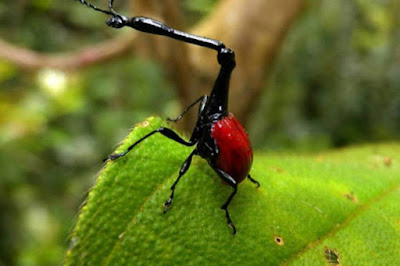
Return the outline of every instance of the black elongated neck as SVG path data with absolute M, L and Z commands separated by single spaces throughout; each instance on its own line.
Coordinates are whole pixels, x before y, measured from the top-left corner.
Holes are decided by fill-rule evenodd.
M 222 116 L 227 116 L 228 114 L 229 85 L 232 72 L 236 65 L 235 60 L 235 54 L 231 49 L 227 48 L 222 48 L 218 53 L 218 62 L 220 63 L 221 67 L 219 74 L 216 80 L 213 88 L 211 93 L 207 108 L 207 114 L 211 116 L 215 115 L 216 120 L 217 119 Z
M 109 13 L 113 16 L 107 20 L 107 24 L 111 27 L 120 28 L 127 26 L 140 31 L 152 34 L 165 36 L 182 41 L 193 44 L 212 49 L 218 51 L 218 63 L 222 66 L 213 88 L 205 110 L 206 115 L 213 120 L 218 120 L 220 117 L 228 115 L 228 107 L 229 85 L 232 72 L 236 65 L 234 52 L 228 48 L 220 41 L 180 31 L 167 26 L 161 22 L 151 18 L 138 16 L 136 17 L 129 18 L 113 11 Z

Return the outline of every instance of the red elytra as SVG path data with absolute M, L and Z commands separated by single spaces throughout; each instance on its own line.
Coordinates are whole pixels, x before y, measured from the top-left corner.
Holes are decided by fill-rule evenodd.
M 215 123 L 211 131 L 211 137 L 215 140 L 219 150 L 219 154 L 216 162 L 216 166 L 227 173 L 239 183 L 247 177 L 251 168 L 253 159 L 253 154 L 251 144 L 248 136 L 245 130 L 238 120 L 237 120 L 231 112 L 228 116 L 223 118 Z

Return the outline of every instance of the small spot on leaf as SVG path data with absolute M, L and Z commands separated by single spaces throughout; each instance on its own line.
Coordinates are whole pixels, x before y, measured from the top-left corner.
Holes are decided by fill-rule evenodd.
M 324 256 L 326 260 L 330 265 L 334 265 L 335 266 L 340 265 L 339 254 L 337 251 L 330 249 L 327 247 L 325 247 L 324 250 Z
M 344 195 L 345 197 L 350 200 L 354 202 L 354 203 L 358 203 L 358 199 L 355 195 L 353 191 L 349 192 L 351 193 L 345 194 Z
M 118 237 L 120 239 L 122 239 L 124 237 L 125 233 L 126 232 L 122 232 Z
M 386 157 L 385 156 L 384 161 L 385 166 L 390 167 L 392 163 L 392 158 L 390 157 Z
M 274 239 L 275 243 L 279 246 L 283 246 L 284 244 L 284 239 L 280 236 L 275 236 Z
M 150 125 L 148 124 L 150 124 L 148 120 L 146 120 L 142 122 L 137 124 L 138 127 L 146 127 Z
M 281 168 L 274 166 L 272 166 L 271 169 L 272 170 L 278 173 L 281 173 L 285 171 Z

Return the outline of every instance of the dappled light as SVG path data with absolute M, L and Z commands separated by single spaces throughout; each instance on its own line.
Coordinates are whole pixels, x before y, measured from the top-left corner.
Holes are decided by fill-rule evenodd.
M 51 97 L 57 98 L 62 97 L 62 96 L 67 88 L 67 79 L 66 74 L 60 71 L 48 69 L 44 69 L 39 72 L 37 76 L 37 79 L 40 87 L 45 93 Z

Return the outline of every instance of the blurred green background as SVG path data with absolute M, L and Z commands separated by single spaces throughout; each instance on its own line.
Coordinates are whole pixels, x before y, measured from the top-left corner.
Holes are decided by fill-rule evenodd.
M 131 127 L 151 115 L 174 116 L 181 110 L 174 85 L 166 79 L 164 71 L 158 62 L 131 54 L 127 56 L 89 67 L 76 72 L 64 72 L 52 69 L 24 70 L 0 58 L 0 265 L 60 265 L 69 242 L 68 236 L 73 227 L 79 208 L 102 166 L 101 162 L 126 135 Z M 400 11 L 397 0 L 322 0 L 307 1 L 305 9 L 291 27 L 270 71 L 266 72 L 265 90 L 246 126 L 256 150 L 267 151 L 312 152 L 359 143 L 399 140 L 400 120 Z M 70 51 L 84 45 L 90 45 L 109 38 L 112 31 L 106 29 L 103 16 L 87 9 L 73 1 L 39 0 L 0 0 L 0 38 L 36 51 L 51 52 Z M 217 1 L 211 0 L 184 0 L 184 9 L 188 24 L 194 23 L 210 12 Z M 135 83 L 135 90 L 129 85 Z

